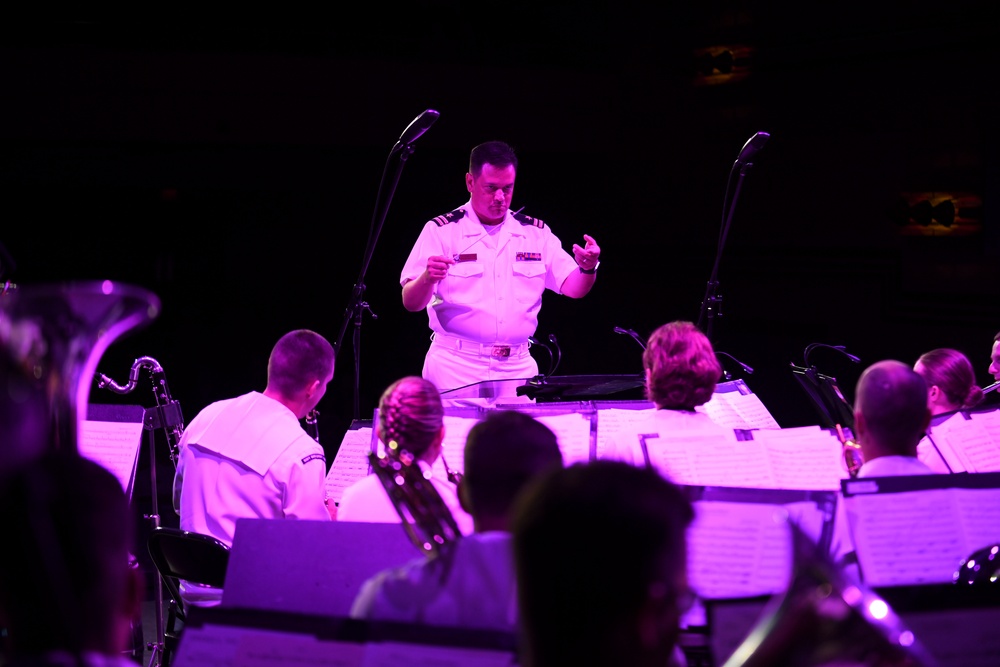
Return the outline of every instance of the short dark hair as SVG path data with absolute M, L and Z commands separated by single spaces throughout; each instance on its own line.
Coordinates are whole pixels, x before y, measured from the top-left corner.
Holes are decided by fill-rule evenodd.
M 7 616 L 10 645 L 14 653 L 25 655 L 51 650 L 90 651 L 108 638 L 121 607 L 121 600 L 127 595 L 129 558 L 134 551 L 135 518 L 119 480 L 104 467 L 69 450 L 54 449 L 6 473 L 0 481 L 0 520 L 6 540 L 0 554 L 0 606 Z
M 469 430 L 464 451 L 463 481 L 472 515 L 507 516 L 516 495 L 532 478 L 551 468 L 562 466 L 563 460 L 556 435 L 543 423 L 524 413 L 513 410 L 501 410 L 490 413 Z
M 335 352 L 328 340 L 316 332 L 306 329 L 292 330 L 280 338 L 271 351 L 268 364 L 267 384 L 285 396 L 293 396 L 315 380 L 325 380 L 333 371 L 335 360 Z
M 518 164 L 518 160 L 513 148 L 505 142 L 499 141 L 490 141 L 478 145 L 473 148 L 470 154 L 469 171 L 473 176 L 478 176 L 481 172 L 483 165 L 487 164 L 501 168 L 511 165 L 516 171 Z
M 927 385 L 924 379 L 909 366 L 897 360 L 884 360 L 875 363 L 864 370 L 857 383 L 855 394 L 855 410 L 862 414 L 866 428 L 881 448 L 898 455 L 916 456 L 916 447 L 924 433 L 928 411 Z M 860 445 L 866 446 L 863 439 Z
M 648 649 L 637 646 L 635 622 L 653 589 L 663 590 L 668 604 L 678 603 L 682 593 L 669 578 L 686 574 L 686 531 L 694 516 L 693 507 L 681 489 L 651 469 L 611 460 L 596 460 L 550 471 L 532 481 L 515 503 L 512 527 L 519 609 L 527 665 L 583 664 L 594 665 L 632 664 L 629 654 Z M 665 638 L 672 649 L 675 637 Z

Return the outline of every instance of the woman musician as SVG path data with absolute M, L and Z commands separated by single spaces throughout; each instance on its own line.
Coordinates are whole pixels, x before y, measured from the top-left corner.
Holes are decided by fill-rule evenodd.
M 442 445 L 445 433 L 443 418 L 444 410 L 439 392 L 433 384 L 420 377 L 407 375 L 388 386 L 380 397 L 376 430 L 379 440 L 384 444 L 394 441 L 413 456 L 416 462 L 423 462 L 430 468 L 442 454 Z M 337 520 L 344 521 L 380 522 L 391 523 L 401 521 L 401 517 L 376 474 L 369 474 L 345 489 L 337 510 Z M 463 535 L 473 531 L 472 517 L 460 507 L 456 485 L 449 481 L 432 476 L 431 482 L 451 512 Z

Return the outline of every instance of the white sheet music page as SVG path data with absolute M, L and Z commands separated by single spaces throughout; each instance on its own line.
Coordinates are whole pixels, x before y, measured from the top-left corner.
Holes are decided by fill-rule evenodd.
M 969 554 L 955 489 L 933 489 L 912 492 L 857 494 L 845 496 L 845 507 L 855 549 L 866 584 L 874 587 L 939 583 L 951 583 L 957 564 Z
M 837 436 L 816 426 L 773 430 L 758 430 L 753 432 L 753 439 L 760 444 L 769 461 L 776 488 L 812 490 L 840 490 L 840 480 L 848 476 L 842 453 L 842 445 Z
M 962 554 L 963 559 L 970 555 L 973 551 L 989 545 L 1000 544 L 1000 489 L 989 488 L 987 489 L 955 489 L 955 500 L 961 520 L 962 527 L 967 553 Z
M 763 503 L 741 503 L 710 501 L 696 501 L 695 506 L 695 518 L 688 532 L 688 573 L 694 589 L 702 599 L 736 598 L 772 594 L 783 590 L 787 587 L 791 574 L 791 535 L 785 519 L 787 513 L 782 506 Z
M 609 444 L 616 438 L 624 433 L 635 432 L 638 426 L 649 421 L 652 415 L 656 410 L 655 406 L 641 409 L 601 408 L 597 410 L 597 435 L 596 454 L 598 459 L 604 458 Z
M 334 460 L 327 474 L 325 486 L 327 497 L 335 503 L 339 503 L 345 489 L 353 483 L 369 474 L 369 464 L 368 455 L 371 451 L 373 435 L 373 430 L 370 426 L 356 429 L 348 429 L 345 434 Z
M 128 494 L 131 490 L 131 485 L 137 465 L 139 450 L 142 440 L 143 422 L 115 422 L 84 420 L 81 424 L 78 439 L 78 449 L 81 455 L 100 464 L 112 472 L 122 485 L 123 490 Z
M 445 461 L 452 471 L 460 473 L 464 472 L 464 449 L 469 430 L 479 421 L 478 417 L 455 416 L 445 414 L 444 419 L 445 436 L 442 445 L 442 457 L 438 458 L 431 468 L 439 479 L 446 479 Z
M 756 394 L 744 394 L 735 391 L 731 392 L 718 392 L 714 394 L 709 402 L 697 409 L 706 412 L 717 424 L 735 429 L 779 429 L 780 427 Z
M 646 437 L 646 443 L 651 465 L 675 483 L 698 486 L 725 486 L 759 488 L 775 488 L 770 463 L 759 444 L 752 441 L 729 441 L 714 435 L 672 434 L 669 438 L 657 437 Z
M 563 455 L 564 465 L 568 466 L 574 463 L 590 461 L 591 419 L 590 414 L 569 413 L 567 414 L 554 415 L 536 414 L 535 418 L 547 426 L 557 436 L 559 447 Z
M 995 472 L 1000 471 L 1000 410 L 993 410 L 987 412 L 971 414 L 971 419 L 965 422 L 961 431 L 963 435 L 969 424 L 974 425 L 975 434 L 962 442 L 960 448 L 973 467 L 968 468 L 970 472 Z

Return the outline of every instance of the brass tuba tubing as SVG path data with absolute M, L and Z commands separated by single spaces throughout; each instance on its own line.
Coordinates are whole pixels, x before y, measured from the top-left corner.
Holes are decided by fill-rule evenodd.
M 0 466 L 4 470 L 53 447 L 77 450 L 80 423 L 86 419 L 91 382 L 100 359 L 108 347 L 122 335 L 155 319 L 160 311 L 160 300 L 156 295 L 142 288 L 111 281 L 22 286 L 0 296 Z

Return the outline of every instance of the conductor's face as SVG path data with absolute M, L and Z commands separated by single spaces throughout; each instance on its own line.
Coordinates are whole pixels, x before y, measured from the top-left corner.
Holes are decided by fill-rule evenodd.
M 475 176 L 470 173 L 466 173 L 466 180 L 467 188 L 471 195 L 471 201 L 473 209 L 482 223 L 492 225 L 502 222 L 511 203 L 516 173 L 514 166 L 510 165 L 500 168 L 485 163 L 479 175 Z

